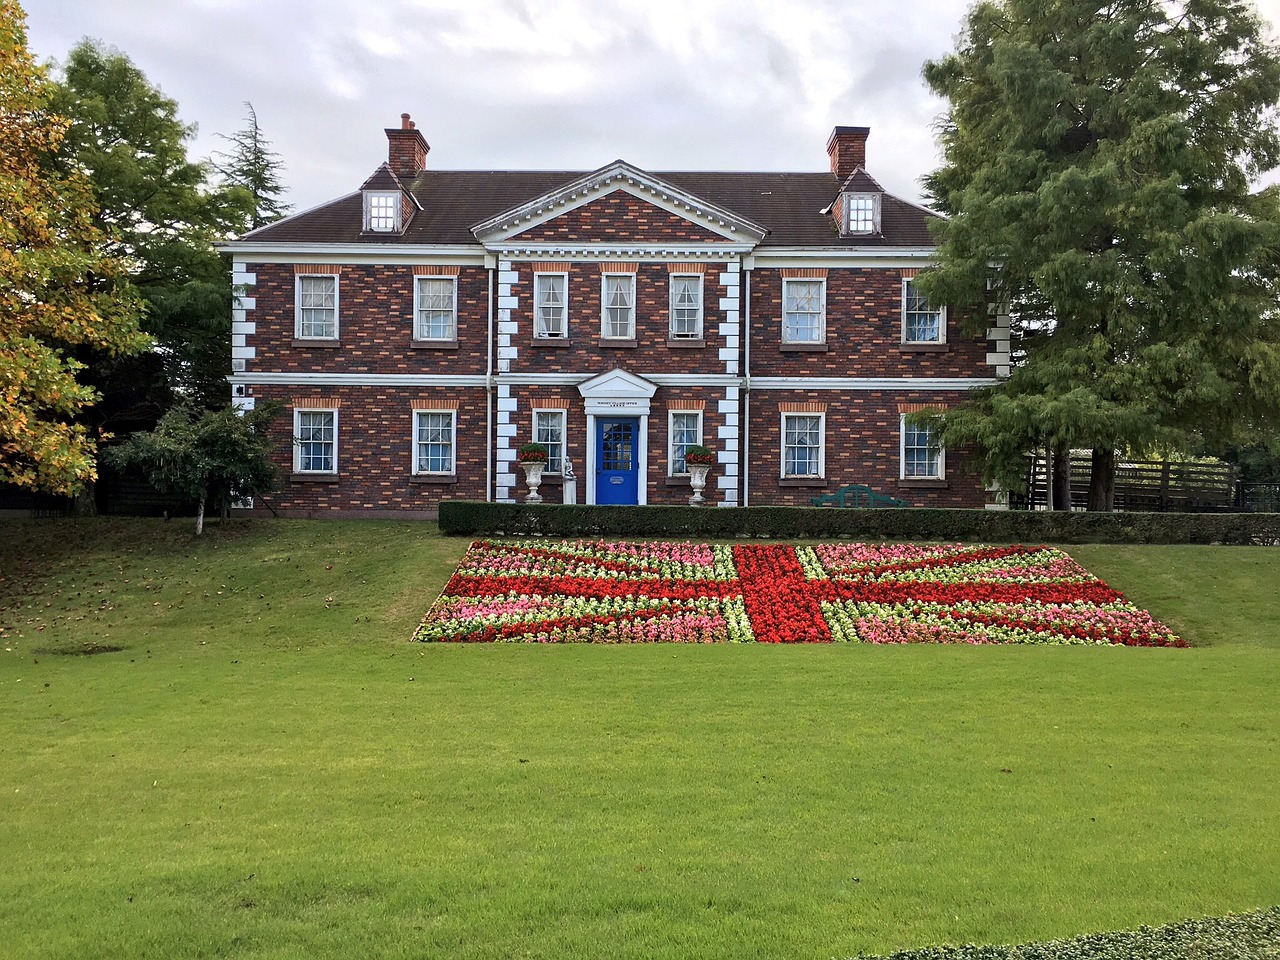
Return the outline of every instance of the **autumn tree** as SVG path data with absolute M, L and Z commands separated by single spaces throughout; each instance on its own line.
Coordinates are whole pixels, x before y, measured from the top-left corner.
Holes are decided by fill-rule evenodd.
M 1280 413 L 1280 199 L 1275 188 L 1252 192 L 1250 182 L 1280 162 L 1275 106 L 1280 98 L 1280 52 L 1267 42 L 1253 8 L 1236 0 L 985 0 L 971 8 L 953 54 L 925 66 L 925 80 L 949 104 L 940 129 L 945 163 L 926 180 L 936 206 L 949 216 L 938 228 L 938 268 L 920 282 L 933 301 L 958 304 L 985 327 L 989 299 L 1002 300 L 1012 311 L 1017 361 L 1009 378 L 946 413 L 942 434 L 948 444 L 971 444 L 986 477 L 1017 486 L 1030 448 L 1092 449 L 1091 509 L 1112 509 L 1116 453 L 1172 449 L 1188 451 L 1276 436 Z
M 120 259 L 104 250 L 105 235 L 96 222 L 92 191 L 82 174 L 72 168 L 55 171 L 55 159 L 70 123 L 51 109 L 52 86 L 27 49 L 24 11 L 14 0 L 0 0 L 0 481 L 59 494 L 72 494 L 96 476 L 96 437 L 75 418 L 99 397 L 80 377 L 85 367 L 70 355 L 71 349 L 92 348 L 112 357 L 143 351 L 149 342 L 138 328 L 138 304 Z

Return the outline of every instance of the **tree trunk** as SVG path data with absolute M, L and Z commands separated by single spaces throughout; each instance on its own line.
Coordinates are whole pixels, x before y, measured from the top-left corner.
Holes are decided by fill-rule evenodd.
M 1114 507 L 1116 458 L 1114 449 L 1093 449 L 1092 454 L 1091 474 L 1088 509 L 1097 512 L 1112 512 Z
M 1070 449 L 1068 445 L 1062 444 L 1054 447 L 1052 454 L 1052 474 L 1050 480 L 1052 487 L 1052 499 L 1053 509 L 1070 511 L 1072 507 L 1071 488 L 1071 468 Z
M 196 527 L 196 532 L 197 536 L 202 535 L 204 523 L 205 505 L 205 498 L 201 497 L 198 504 L 198 509 Z
M 96 483 L 90 482 L 75 496 L 72 506 L 72 513 L 77 516 L 97 516 L 99 512 L 97 508 L 96 491 Z

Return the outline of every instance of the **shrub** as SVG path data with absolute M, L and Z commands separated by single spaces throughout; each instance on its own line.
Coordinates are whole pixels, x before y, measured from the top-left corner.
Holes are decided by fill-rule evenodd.
M 1280 514 L 1077 513 L 935 509 L 931 508 L 848 510 L 806 507 L 702 508 L 682 506 L 602 506 L 444 501 L 438 513 L 441 532 L 454 535 L 638 536 L 728 539 L 747 537 L 794 539 L 851 538 L 875 540 L 915 540 L 1005 542 L 1280 545 Z
M 1016 946 L 942 946 L 896 952 L 877 960 L 1184 960 L 1268 960 L 1277 956 L 1277 946 L 1280 942 L 1280 906 L 1239 915 L 1190 920 L 1155 928 L 1145 927 L 1132 931 L 1086 935 L 1067 940 L 1047 941 Z M 862 954 L 864 960 L 874 959 Z

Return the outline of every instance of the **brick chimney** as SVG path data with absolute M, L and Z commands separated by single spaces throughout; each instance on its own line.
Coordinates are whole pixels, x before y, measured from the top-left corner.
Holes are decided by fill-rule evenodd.
M 400 176 L 410 178 L 425 169 L 427 155 L 430 148 L 422 134 L 416 128 L 408 113 L 401 113 L 401 128 L 389 128 L 385 130 L 388 140 L 389 152 L 388 161 L 393 172 Z
M 870 131 L 870 127 L 835 126 L 827 145 L 831 171 L 841 181 L 847 179 L 858 166 L 866 166 L 866 142 Z

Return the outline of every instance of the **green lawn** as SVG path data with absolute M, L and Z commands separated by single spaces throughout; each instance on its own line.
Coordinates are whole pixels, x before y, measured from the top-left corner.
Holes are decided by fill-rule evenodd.
M 1280 551 L 1261 548 L 1073 546 L 1071 555 L 1201 646 L 1193 650 L 1056 647 L 437 647 L 406 642 L 466 545 L 413 523 L 244 522 L 195 540 L 186 522 L 0 520 L 0 953 L 17 957 L 762 957 L 840 957 L 947 941 L 1021 942 L 1280 904 Z M 120 652 L 70 656 L 97 643 Z

